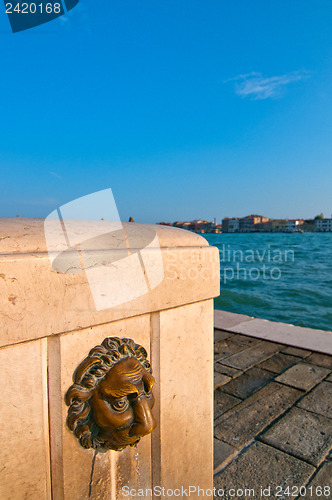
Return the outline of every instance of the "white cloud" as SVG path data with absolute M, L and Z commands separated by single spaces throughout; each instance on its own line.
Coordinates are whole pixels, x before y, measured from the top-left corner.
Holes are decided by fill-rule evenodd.
M 235 93 L 243 98 L 248 97 L 252 98 L 254 100 L 264 100 L 264 99 L 280 97 L 282 95 L 283 91 L 288 84 L 300 81 L 308 77 L 310 73 L 303 71 L 296 71 L 280 76 L 266 77 L 259 73 L 253 72 L 248 74 L 240 75 L 225 82 L 224 83 L 231 81 L 235 81 Z
M 62 177 L 60 175 L 53 171 L 52 171 L 50 172 L 49 173 L 49 174 L 56 178 L 60 180 L 62 180 Z

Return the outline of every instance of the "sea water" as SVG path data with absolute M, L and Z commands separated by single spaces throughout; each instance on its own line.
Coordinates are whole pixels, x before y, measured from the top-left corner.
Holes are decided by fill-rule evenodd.
M 221 234 L 202 234 L 211 245 L 218 247 L 219 251 L 221 269 L 220 273 L 221 291 L 220 296 L 215 299 L 215 308 L 265 319 L 284 322 L 317 329 L 332 330 L 332 233 L 225 233 Z

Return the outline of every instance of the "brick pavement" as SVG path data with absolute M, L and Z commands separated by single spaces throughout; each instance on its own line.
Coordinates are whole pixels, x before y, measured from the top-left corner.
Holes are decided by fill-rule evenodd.
M 221 330 L 215 330 L 215 363 L 214 434 L 214 486 L 222 498 L 246 499 L 251 498 L 280 498 L 332 499 L 332 356 L 312 352 Z

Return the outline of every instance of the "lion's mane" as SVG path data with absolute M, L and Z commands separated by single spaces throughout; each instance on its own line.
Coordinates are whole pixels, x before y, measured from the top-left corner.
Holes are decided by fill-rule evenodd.
M 97 345 L 90 351 L 88 356 L 82 361 L 75 371 L 73 377 L 74 384 L 68 390 L 65 397 L 66 406 L 69 406 L 67 420 L 67 424 L 84 448 L 93 448 L 99 451 L 105 451 L 112 449 L 112 445 L 99 437 L 100 432 L 99 428 L 94 421 L 90 401 L 94 392 L 110 370 L 119 362 L 130 357 L 137 359 L 146 370 L 151 373 L 151 366 L 147 358 L 147 352 L 143 347 L 135 343 L 132 339 L 128 338 L 109 337 L 104 340 L 101 345 Z

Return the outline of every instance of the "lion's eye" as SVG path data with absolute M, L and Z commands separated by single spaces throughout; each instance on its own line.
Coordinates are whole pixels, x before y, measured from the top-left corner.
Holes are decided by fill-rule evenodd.
M 117 412 L 123 412 L 127 410 L 129 406 L 129 402 L 127 398 L 125 397 L 123 398 L 118 400 L 111 403 L 112 409 Z

